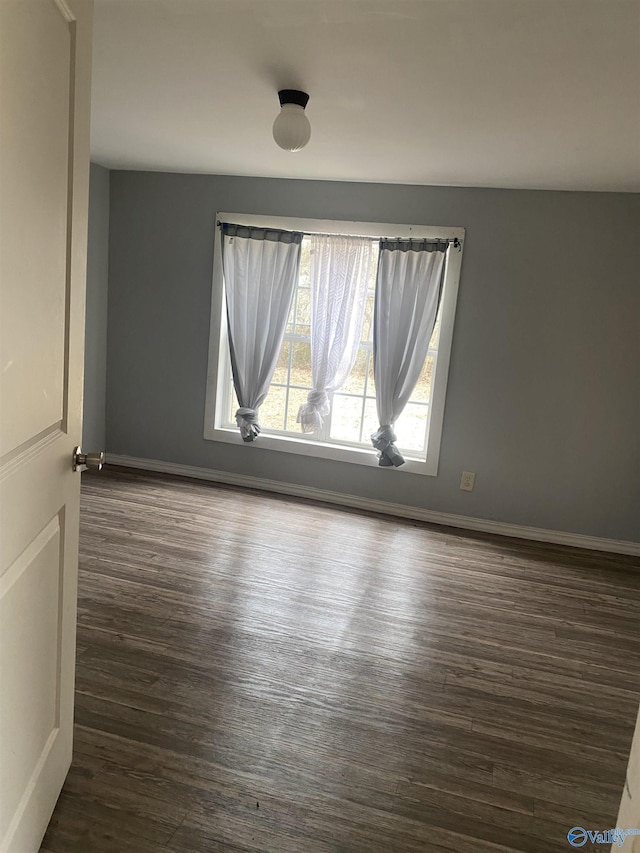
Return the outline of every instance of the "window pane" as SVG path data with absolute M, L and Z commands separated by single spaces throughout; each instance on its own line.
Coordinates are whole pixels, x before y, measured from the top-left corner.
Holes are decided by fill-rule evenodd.
M 395 426 L 395 431 L 398 446 L 407 450 L 419 451 L 423 451 L 425 444 L 426 430 L 426 426 L 428 414 L 428 406 L 408 403 Z
M 441 323 L 441 309 L 440 309 L 437 316 L 429 346 L 430 349 L 437 349 Z
M 312 385 L 311 354 L 310 343 L 306 342 L 291 342 L 292 352 L 291 379 L 290 384 L 310 389 Z
M 295 327 L 294 334 L 305 338 L 310 339 L 311 329 L 309 323 L 298 322 Z
M 362 409 L 362 400 L 355 397 L 349 397 L 338 394 L 334 394 L 331 421 L 331 428 L 330 437 L 335 440 L 358 442 L 360 439 L 360 424 Z
M 371 260 L 369 272 L 370 289 L 375 289 L 375 284 L 377 276 L 377 272 L 379 257 L 379 240 L 376 239 L 372 241 L 374 245 Z
M 362 336 L 362 342 L 371 342 L 373 333 L 372 328 L 375 298 L 373 293 L 369 293 L 366 300 Z
M 296 294 L 294 293 L 289 314 L 285 331 L 285 334 L 294 334 L 295 324 L 294 325 L 296 309 L 297 298 Z
M 228 413 L 228 424 L 235 424 L 235 413 L 239 407 L 235 390 L 231 382 L 230 393 L 230 401 Z
M 301 405 L 307 401 L 308 389 L 290 388 L 286 428 L 289 431 L 298 432 L 302 433 L 300 425 L 296 421 L 298 411 Z
M 411 401 L 429 402 L 431 393 L 431 383 L 435 360 L 432 356 L 428 356 L 426 360 L 417 383 L 411 397 Z
M 374 358 L 372 351 L 369 361 L 369 367 L 368 378 L 367 391 L 366 389 L 367 396 L 375 397 L 375 390 L 374 367 Z
M 356 360 L 351 372 L 344 384 L 340 390 L 364 395 L 364 384 L 367 358 L 367 354 L 366 350 L 360 349 L 357 354 Z
M 311 298 L 309 289 L 298 287 L 298 301 L 296 322 L 298 326 L 297 334 L 303 334 L 308 335 L 311 321 L 311 309 L 310 304 Z M 302 325 L 308 331 L 299 331 Z
M 289 355 L 291 343 L 285 340 L 282 345 L 281 349 L 272 380 L 272 383 L 279 384 L 287 384 Z
M 284 387 L 271 385 L 266 398 L 259 410 L 259 424 L 266 429 L 283 430 L 285 418 L 286 390 Z
M 367 398 L 365 405 L 365 413 L 363 427 L 362 440 L 364 444 L 369 444 L 371 440 L 371 435 L 378 429 L 379 424 L 375 399 Z
M 310 280 L 311 238 L 304 236 L 301 246 L 300 264 L 299 271 L 299 284 L 302 286 L 309 286 Z

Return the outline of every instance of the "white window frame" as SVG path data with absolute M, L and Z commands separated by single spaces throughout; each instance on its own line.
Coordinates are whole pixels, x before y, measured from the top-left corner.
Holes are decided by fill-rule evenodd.
M 461 247 L 448 250 L 442 296 L 441 321 L 428 413 L 426 457 L 419 459 L 405 453 L 406 463 L 396 471 L 437 476 L 454 324 L 465 233 L 465 228 L 315 219 L 219 212 L 215 221 L 227 221 L 247 226 L 266 227 L 310 233 L 321 233 L 413 239 L 458 239 Z M 229 348 L 224 293 L 221 228 L 216 227 L 215 232 L 208 369 L 205 406 L 204 439 L 241 445 L 248 449 L 259 448 L 378 467 L 378 458 L 375 449 L 310 440 L 287 433 L 277 434 L 261 433 L 256 442 L 244 443 L 238 429 L 223 426 L 225 409 L 228 405 L 226 394 L 230 377 Z

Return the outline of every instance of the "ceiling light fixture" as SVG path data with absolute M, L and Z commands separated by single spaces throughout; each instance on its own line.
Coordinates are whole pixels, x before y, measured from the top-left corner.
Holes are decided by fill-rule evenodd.
M 297 151 L 305 147 L 310 140 L 311 130 L 309 121 L 304 111 L 309 99 L 309 94 L 298 90 L 283 89 L 278 92 L 281 109 L 273 124 L 273 136 L 275 141 L 280 148 L 290 151 Z

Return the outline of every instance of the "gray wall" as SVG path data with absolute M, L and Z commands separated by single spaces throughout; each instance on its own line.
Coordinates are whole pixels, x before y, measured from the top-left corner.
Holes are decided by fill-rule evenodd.
M 107 347 L 108 285 L 109 223 L 109 170 L 92 163 L 90 171 L 89 211 L 87 264 L 85 355 L 84 397 L 83 408 L 83 448 L 88 451 L 97 451 L 105 448 Z
M 111 178 L 107 447 L 110 452 L 236 472 L 487 519 L 626 540 L 640 541 L 640 283 L 640 195 L 425 187 L 113 171 Z M 223 445 L 203 440 L 203 427 L 214 226 L 216 210 L 284 215 L 467 227 L 467 233 L 449 379 L 439 473 L 436 478 L 294 456 L 253 447 Z M 474 493 L 458 489 L 461 470 L 478 472 Z

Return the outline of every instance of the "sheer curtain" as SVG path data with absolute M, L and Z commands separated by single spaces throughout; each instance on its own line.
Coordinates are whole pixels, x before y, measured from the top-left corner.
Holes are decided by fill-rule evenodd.
M 395 445 L 396 438 L 393 428 L 408 401 L 422 370 L 435 322 L 440 300 L 448 242 L 433 240 L 380 240 L 374 323 L 374 370 L 377 410 L 380 426 L 371 437 L 373 445 L 379 452 L 379 466 L 401 466 L 405 461 Z
M 281 346 L 298 274 L 302 233 L 251 227 L 222 223 L 223 243 L 223 264 L 227 309 L 228 331 L 234 387 L 239 404 L 235 417 L 244 442 L 253 442 L 259 433 L 258 410 L 267 395 Z
M 312 388 L 305 403 L 298 410 L 297 421 L 305 433 L 315 432 L 323 426 L 323 419 L 329 412 L 329 394 L 342 386 L 353 367 L 361 338 L 366 300 L 368 280 L 375 245 L 371 238 L 336 235 L 312 235 L 311 240 L 311 330 Z

